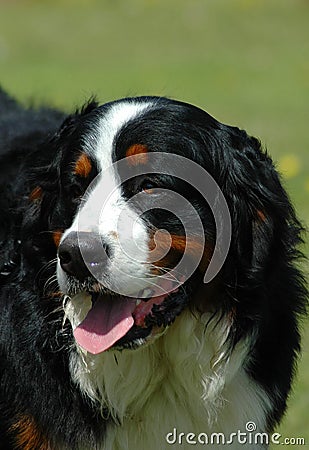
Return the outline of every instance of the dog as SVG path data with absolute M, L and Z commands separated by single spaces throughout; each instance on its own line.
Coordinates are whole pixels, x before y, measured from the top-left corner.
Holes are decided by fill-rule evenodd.
M 93 98 L 83 108 L 68 116 L 52 108 L 24 107 L 2 90 L 0 94 L 1 242 L 1 302 L 0 449 L 49 450 L 81 449 L 128 450 L 213 447 L 238 449 L 246 441 L 246 448 L 267 448 L 271 434 L 285 412 L 300 348 L 299 319 L 305 314 L 307 294 L 299 263 L 303 230 L 271 159 L 258 140 L 240 129 L 223 124 L 196 106 L 162 97 L 127 98 L 100 105 Z

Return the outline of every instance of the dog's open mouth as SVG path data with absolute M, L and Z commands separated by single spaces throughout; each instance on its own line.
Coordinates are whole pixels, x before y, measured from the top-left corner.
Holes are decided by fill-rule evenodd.
M 153 296 L 146 298 L 134 298 L 130 297 L 91 293 L 92 302 L 92 306 L 85 318 L 74 330 L 74 335 L 75 339 L 80 346 L 87 351 L 93 354 L 97 354 L 105 351 L 112 347 L 126 347 L 140 339 L 145 339 L 151 332 L 153 327 L 158 326 L 160 327 L 169 325 L 181 311 L 184 306 L 184 298 L 181 302 L 174 300 L 180 288 L 178 288 L 160 294 L 156 294 L 152 290 Z

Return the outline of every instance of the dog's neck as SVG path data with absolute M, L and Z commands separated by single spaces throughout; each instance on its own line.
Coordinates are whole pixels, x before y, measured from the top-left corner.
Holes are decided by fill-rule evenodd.
M 71 353 L 71 372 L 73 378 L 83 392 L 93 400 L 95 407 L 101 408 L 103 416 L 109 410 L 109 424 L 108 441 L 103 448 L 109 450 L 154 449 L 167 447 L 166 435 L 171 432 L 184 433 L 204 433 L 221 432 L 228 436 L 231 432 L 246 431 L 245 424 L 252 420 L 261 432 L 265 431 L 266 416 L 269 407 L 267 396 L 247 374 L 244 368 L 247 358 L 248 342 L 239 342 L 230 355 L 225 345 L 229 329 L 229 321 L 223 319 L 218 325 L 215 319 L 209 322 L 210 316 L 205 314 L 198 319 L 186 310 L 166 332 L 154 342 L 137 350 L 110 351 L 97 355 Z M 229 448 L 238 448 L 236 443 Z M 180 448 L 187 448 L 184 442 Z

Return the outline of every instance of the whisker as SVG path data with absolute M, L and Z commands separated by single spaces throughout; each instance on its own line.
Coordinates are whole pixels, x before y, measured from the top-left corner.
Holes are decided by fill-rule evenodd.
M 163 274 L 169 275 L 169 279 L 168 277 L 165 278 L 178 282 L 180 282 L 181 277 L 182 279 L 182 275 L 180 272 L 177 274 L 173 269 L 167 267 L 159 267 L 151 263 L 146 263 L 150 265 L 150 269 L 154 269 Z M 151 278 L 152 276 L 154 278 L 158 276 L 157 274 L 151 274 Z M 175 273 L 170 273 L 172 272 L 172 269 L 174 272 Z M 180 277 L 178 279 L 177 275 L 178 276 Z
M 53 275 L 47 279 L 44 285 L 43 290 L 43 295 L 45 295 L 47 291 L 48 288 L 52 288 L 54 286 L 56 287 L 58 284 L 57 275 L 55 274 Z
M 49 261 L 42 266 L 38 272 L 36 276 L 36 279 L 44 273 L 44 271 L 45 271 L 52 267 L 52 265 L 57 263 L 57 258 L 53 258 L 53 259 Z

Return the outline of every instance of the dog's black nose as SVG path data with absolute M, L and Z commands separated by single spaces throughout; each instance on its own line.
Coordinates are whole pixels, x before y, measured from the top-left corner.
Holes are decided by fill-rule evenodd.
M 103 272 L 107 262 L 108 257 L 107 252 L 107 247 L 102 242 L 99 235 L 89 232 L 79 232 L 71 231 L 64 239 L 61 243 L 58 250 L 58 255 L 62 269 L 68 274 L 75 277 L 81 281 L 90 276 L 99 276 Z

